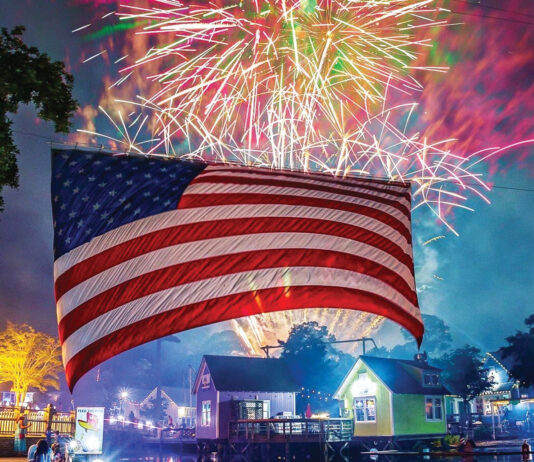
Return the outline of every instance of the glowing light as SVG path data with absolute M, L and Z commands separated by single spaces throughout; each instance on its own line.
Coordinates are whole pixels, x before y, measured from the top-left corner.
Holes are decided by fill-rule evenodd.
M 443 235 L 438 235 L 440 236 L 436 236 L 424 242 L 423 245 L 425 246 L 435 241 L 446 237 Z
M 369 378 L 367 374 L 360 374 L 359 378 L 351 384 L 351 390 L 352 396 L 358 397 L 359 396 L 372 396 L 376 394 L 376 384 Z
M 99 449 L 100 447 L 100 443 L 99 439 L 95 436 L 88 436 L 86 440 L 86 445 L 88 450 L 91 451 L 95 451 Z
M 467 156 L 456 155 L 444 147 L 452 140 L 443 140 L 431 143 L 419 132 L 410 133 L 410 119 L 415 112 L 417 105 L 413 103 L 389 106 L 384 102 L 383 109 L 374 115 L 366 113 L 350 137 L 345 137 L 341 147 L 335 151 L 342 154 L 329 154 L 327 143 L 335 143 L 332 138 L 322 144 L 322 153 L 305 161 L 297 156 L 292 158 L 290 169 L 296 170 L 317 170 L 341 176 L 353 175 L 372 176 L 412 183 L 412 210 L 426 206 L 440 223 L 457 235 L 451 221 L 453 209 L 474 210 L 467 203 L 471 194 L 489 203 L 484 193 L 491 189 L 476 170 L 481 156 L 488 157 L 493 152 L 502 152 L 505 148 L 493 148 Z M 117 136 L 102 135 L 119 149 L 133 152 L 154 154 L 154 149 L 163 145 L 172 147 L 169 137 L 172 131 L 167 125 L 160 137 L 142 138 L 143 129 L 149 124 L 149 115 L 139 116 L 129 125 L 119 111 L 117 120 L 102 109 L 117 131 Z M 219 152 L 215 144 L 209 146 L 204 144 L 201 151 L 191 151 L 181 157 L 189 158 L 212 157 L 219 161 L 242 163 L 275 168 L 282 167 L 281 157 L 271 151 L 260 152 L 257 158 L 255 151 L 240 150 L 236 148 L 234 152 L 240 154 L 242 159 L 230 158 L 228 154 Z M 393 120 L 404 120 L 403 126 L 399 129 Z M 98 135 L 95 131 L 79 130 L 83 133 Z M 156 112 L 158 120 L 162 120 L 163 114 Z M 295 152 L 282 149 L 280 153 Z M 525 140 L 522 144 L 530 143 L 534 140 Z
M 413 76 L 411 62 L 417 58 L 419 49 L 432 45 L 428 40 L 414 40 L 412 30 L 442 24 L 429 18 L 439 10 L 431 6 L 431 0 L 422 0 L 407 4 L 402 0 L 376 1 L 319 0 L 315 2 L 290 0 L 279 2 L 248 0 L 221 8 L 218 2 L 195 4 L 164 0 L 148 5 L 122 5 L 117 14 L 123 23 L 144 25 L 138 34 L 157 38 L 159 46 L 152 47 L 141 57 L 123 69 L 123 75 L 135 69 L 156 85 L 156 89 L 135 103 L 156 112 L 162 139 L 150 148 L 151 153 L 163 149 L 173 152 L 169 139 L 187 139 L 191 149 L 190 155 L 205 156 L 208 151 L 217 159 L 234 159 L 248 164 L 252 158 L 256 163 L 278 167 L 307 166 L 325 155 L 345 159 L 350 155 L 350 142 L 369 106 L 383 103 L 387 90 L 408 94 L 421 90 L 422 86 Z M 427 71 L 442 71 L 446 69 L 433 66 Z M 343 161 L 337 163 L 336 172 L 341 172 Z
M 335 332 L 337 338 L 342 339 L 371 336 L 384 323 L 384 318 L 364 312 L 358 312 L 350 310 L 343 310 L 318 308 L 303 310 L 296 310 L 268 313 L 232 320 L 230 324 L 240 340 L 245 351 L 252 355 L 265 356 L 260 346 L 267 345 L 278 345 L 278 339 L 286 339 L 293 325 L 311 321 L 315 321 L 327 327 L 330 332 Z M 349 343 L 339 346 L 345 351 L 353 353 L 357 351 L 358 345 Z M 272 354 L 277 355 L 281 350 L 273 350 Z
M 101 52 L 97 53 L 82 61 L 82 63 L 86 63 L 106 53 L 108 51 L 106 50 L 102 50 Z

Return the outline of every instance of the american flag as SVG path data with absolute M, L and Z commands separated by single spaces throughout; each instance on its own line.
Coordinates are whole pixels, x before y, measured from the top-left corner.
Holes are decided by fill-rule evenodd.
M 52 193 L 55 236 L 55 290 L 60 339 L 68 383 L 71 390 L 82 375 L 106 359 L 146 342 L 184 330 L 234 318 L 268 312 L 305 308 L 342 308 L 373 312 L 398 322 L 421 341 L 423 329 L 415 288 L 411 239 L 409 184 L 357 178 L 339 179 L 332 176 L 256 168 L 215 165 L 187 161 L 105 154 L 78 150 L 53 150 Z

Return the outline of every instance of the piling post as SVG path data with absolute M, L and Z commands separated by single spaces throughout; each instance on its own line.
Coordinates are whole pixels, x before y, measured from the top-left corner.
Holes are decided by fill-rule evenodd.
M 285 443 L 285 461 L 288 462 L 291 460 L 291 447 L 289 442 L 287 440 Z

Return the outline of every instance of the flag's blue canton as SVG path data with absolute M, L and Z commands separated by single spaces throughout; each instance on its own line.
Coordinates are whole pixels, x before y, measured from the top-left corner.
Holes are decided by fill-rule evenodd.
M 148 216 L 176 209 L 180 198 L 187 185 L 205 168 L 204 164 L 184 161 L 155 159 L 151 158 L 117 156 L 73 150 L 53 150 L 52 155 L 52 199 L 55 235 L 54 244 L 55 259 L 95 237 L 120 226 Z

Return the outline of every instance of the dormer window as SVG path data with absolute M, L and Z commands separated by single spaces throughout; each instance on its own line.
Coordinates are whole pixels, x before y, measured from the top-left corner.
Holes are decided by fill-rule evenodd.
M 431 387 L 440 385 L 440 378 L 439 374 L 435 373 L 423 373 L 423 385 L 426 386 Z

